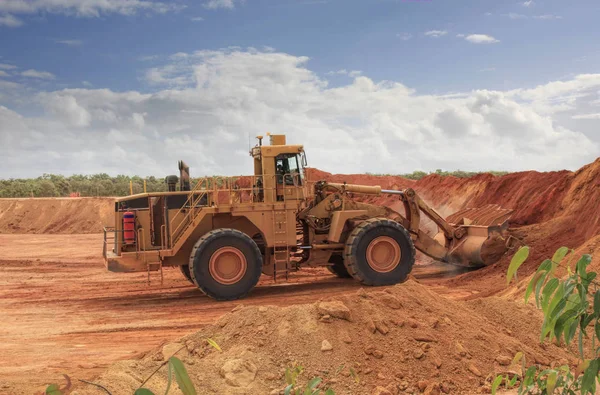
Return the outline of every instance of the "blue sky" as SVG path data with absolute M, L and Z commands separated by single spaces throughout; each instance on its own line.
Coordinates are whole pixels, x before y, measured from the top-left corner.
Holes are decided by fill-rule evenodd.
M 211 136 L 220 133 L 233 139 L 271 127 L 302 135 L 297 126 L 284 123 L 299 117 L 335 141 L 336 132 L 361 147 L 361 127 L 381 161 L 380 165 L 365 158 L 349 168 L 333 161 L 317 143 L 303 142 L 319 151 L 317 165 L 333 171 L 405 171 L 443 167 L 476 169 L 480 160 L 437 159 L 436 152 L 425 153 L 423 161 L 417 154 L 404 164 L 390 167 L 395 151 L 389 151 L 414 135 L 414 143 L 431 139 L 445 147 L 460 132 L 450 127 L 470 128 L 471 148 L 494 135 L 510 157 L 497 165 L 511 170 L 532 169 L 575 168 L 598 156 L 596 129 L 600 112 L 596 77 L 576 79 L 580 76 L 596 76 L 600 62 L 600 3 L 590 0 L 571 2 L 552 0 L 515 1 L 383 0 L 199 0 L 195 1 L 93 0 L 3 0 L 0 4 L 0 100 L 6 119 L 0 129 L 11 149 L 15 166 L 24 155 L 40 156 L 34 148 L 20 145 L 14 135 L 21 133 L 57 134 L 52 128 L 67 130 L 81 140 L 70 149 L 80 150 L 87 142 L 117 134 L 131 135 L 131 125 L 137 125 L 136 132 L 153 151 L 170 139 L 201 139 L 190 123 L 195 122 Z M 266 72 L 265 92 L 285 93 L 278 102 L 264 101 L 234 108 L 205 103 L 201 97 L 240 98 L 235 89 L 221 90 L 228 81 L 236 81 L 236 90 L 249 86 Z M 543 162 L 531 154 L 538 149 L 522 150 L 506 140 L 512 132 L 505 127 L 541 130 L 532 140 L 546 138 L 548 154 Z M 330 114 L 319 114 L 306 106 L 339 93 L 338 89 L 359 95 L 353 101 L 361 116 L 350 120 L 357 111 L 344 104 L 330 109 Z M 53 171 L 68 173 L 78 154 L 55 147 L 43 165 L 28 170 L 35 175 L 50 166 Z M 419 118 L 397 118 L 396 105 L 417 106 L 434 96 L 436 100 Z M 91 164 L 81 171 L 120 171 L 100 158 L 103 152 L 90 150 L 86 157 Z M 208 172 L 243 172 L 244 167 L 222 164 L 207 151 Z M 573 160 L 554 139 L 567 139 L 569 147 L 588 145 L 580 160 Z M 133 165 L 129 172 L 160 171 L 164 163 L 147 155 L 144 166 Z M 492 117 L 477 103 L 494 99 L 504 109 Z M 211 87 L 201 96 L 198 70 L 209 69 Z M 303 104 L 278 113 L 277 106 L 293 96 Z M 381 111 L 372 102 L 373 93 L 365 94 L 366 82 L 374 84 Z M 126 141 L 119 137 L 103 149 L 127 146 Z M 119 99 L 137 107 L 119 114 Z M 173 123 L 150 121 L 159 111 Z M 100 101 L 101 90 L 108 90 L 114 103 Z M 244 76 L 229 74 L 237 65 L 248 72 Z M 571 85 L 556 92 L 556 81 Z M 291 61 L 282 70 L 279 55 Z M 194 111 L 209 117 L 185 118 Z M 278 78 L 288 75 L 283 92 Z M 249 123 L 245 118 L 262 120 L 243 130 Z M 0 176 L 11 176 L 14 171 L 2 170 Z M 567 103 L 565 108 L 558 108 L 555 103 Z M 444 98 L 455 93 L 457 100 Z M 148 95 L 139 101 L 134 95 Z M 305 96 L 308 88 L 315 96 Z

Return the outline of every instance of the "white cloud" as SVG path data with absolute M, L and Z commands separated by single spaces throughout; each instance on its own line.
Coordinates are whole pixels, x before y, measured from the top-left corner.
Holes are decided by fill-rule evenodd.
M 199 22 L 204 21 L 204 18 L 202 17 L 192 17 L 190 20 L 194 22 Z
M 79 46 L 83 45 L 83 41 L 78 39 L 70 39 L 66 40 L 55 40 L 54 42 L 58 44 L 61 44 L 69 46 Z
M 506 16 L 510 18 L 511 19 L 525 19 L 529 18 L 527 16 L 523 14 L 514 13 L 510 13 L 508 14 L 504 14 L 504 16 Z
M 18 27 L 22 25 L 24 23 L 19 19 L 10 14 L 0 14 L 0 26 L 14 27 Z M 0 11 L 1 9 L 1 4 L 3 3 L 0 3 Z
M 235 8 L 235 1 L 233 0 L 210 0 L 205 3 L 204 2 L 204 7 L 210 9 L 215 9 L 222 8 L 231 9 Z
M 8 64 L 0 63 L 0 69 L 9 70 L 15 69 L 18 67 L 13 65 Z
M 2 70 L 0 70 L 0 77 L 9 77 L 10 75 L 6 72 Z
M 465 34 L 457 34 L 456 37 L 460 38 L 464 38 L 465 36 Z
M 71 15 L 82 17 L 97 17 L 108 14 L 113 14 L 132 15 L 142 11 L 158 13 L 165 13 L 171 11 L 177 11 L 186 7 L 168 2 L 164 2 L 145 0 L 2 0 L 0 3 L 0 14 L 4 14 L 4 17 L 11 17 L 12 14 L 25 14 L 48 13 Z
M 52 73 L 44 71 L 39 71 L 31 69 L 21 72 L 21 75 L 25 77 L 43 79 L 51 80 L 56 78 L 55 77 Z
M 411 39 L 413 37 L 411 33 L 399 33 L 395 35 L 402 40 L 406 41 Z
M 466 36 L 464 39 L 472 43 L 479 44 L 489 44 L 496 43 L 500 42 L 500 41 L 491 36 L 483 34 L 473 34 Z
M 424 33 L 425 35 L 430 37 L 437 38 L 441 37 L 447 34 L 448 32 L 444 30 L 432 30 Z
M 327 171 L 347 173 L 365 172 L 398 173 L 421 169 L 425 170 L 446 169 L 482 170 L 490 167 L 509 170 L 577 168 L 600 155 L 598 130 L 600 120 L 576 121 L 571 116 L 596 112 L 587 110 L 588 102 L 598 98 L 600 75 L 582 75 L 570 80 L 553 82 L 533 88 L 506 92 L 479 90 L 451 95 L 420 94 L 407 86 L 393 81 L 376 82 L 365 76 L 358 76 L 347 83 L 333 87 L 308 68 L 308 58 L 283 53 L 231 49 L 178 54 L 159 68 L 172 70 L 174 74 L 164 76 L 168 87 L 170 78 L 182 78 L 190 83 L 174 89 L 158 90 L 152 93 L 116 92 L 106 89 L 68 89 L 38 94 L 35 101 L 45 108 L 43 115 L 27 117 L 0 106 L 0 155 L 5 166 L 0 167 L 0 177 L 16 176 L 15 169 L 19 169 L 19 176 L 37 176 L 45 172 L 62 173 L 104 172 L 162 176 L 176 171 L 176 161 L 184 158 L 191 166 L 193 175 L 249 174 L 253 164 L 247 153 L 248 137 L 271 131 L 286 133 L 290 143 L 305 144 L 310 165 Z M 590 131 L 587 135 L 575 128 L 589 123 Z M 58 152 L 61 158 L 51 158 L 44 152 Z M 573 108 L 558 107 L 565 101 Z
M 360 76 L 363 72 L 359 70 L 353 70 L 339 69 L 341 70 L 334 71 L 330 71 L 325 74 L 330 75 L 345 75 L 354 78 Z
M 562 16 L 559 16 L 550 14 L 546 14 L 544 15 L 540 15 L 534 16 L 535 19 L 546 20 L 555 20 L 562 19 Z
M 527 0 L 521 3 L 521 5 L 525 7 L 531 7 L 535 5 L 535 2 L 532 0 Z
M 592 114 L 584 114 L 576 115 L 572 116 L 573 119 L 584 120 L 600 120 L 600 113 L 596 113 Z

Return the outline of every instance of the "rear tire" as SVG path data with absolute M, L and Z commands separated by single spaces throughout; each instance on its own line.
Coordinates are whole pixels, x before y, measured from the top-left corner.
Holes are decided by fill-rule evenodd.
M 191 284 L 195 285 L 195 284 L 191 276 L 189 265 L 182 265 L 178 267 L 180 268 L 180 270 L 183 275 Z
M 350 275 L 363 284 L 376 286 L 397 284 L 405 280 L 412 269 L 415 259 L 415 249 L 411 237 L 407 230 L 395 221 L 383 218 L 372 218 L 361 223 L 352 231 L 346 243 L 344 253 L 344 263 Z
M 332 255 L 330 259 L 329 258 L 329 263 L 331 263 L 334 265 L 327 266 L 327 269 L 333 274 L 340 278 L 352 278 L 344 264 L 344 260 L 342 255 Z
M 232 229 L 217 229 L 207 233 L 196 242 L 191 253 L 189 265 L 191 277 L 196 285 L 207 295 L 217 300 L 233 300 L 245 297 L 257 283 L 262 271 L 262 255 L 256 243 L 245 233 Z

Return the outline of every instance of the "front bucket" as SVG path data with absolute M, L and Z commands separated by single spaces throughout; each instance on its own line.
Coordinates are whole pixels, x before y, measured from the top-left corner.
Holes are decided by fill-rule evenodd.
M 453 240 L 446 258 L 448 262 L 456 265 L 473 267 L 493 265 L 508 251 L 507 241 L 509 237 L 508 228 L 508 220 L 514 210 L 504 209 L 497 205 L 488 205 L 477 209 L 465 209 L 451 215 L 445 219 L 453 226 L 464 229 L 465 233 L 461 238 Z M 446 237 L 441 232 L 436 235 L 436 240 L 440 241 Z

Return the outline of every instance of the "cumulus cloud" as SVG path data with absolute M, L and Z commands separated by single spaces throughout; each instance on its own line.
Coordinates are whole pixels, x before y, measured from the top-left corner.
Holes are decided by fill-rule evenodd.
M 0 70 L 0 77 L 9 77 L 10 75 L 6 72 L 2 70 Z
M 176 172 L 176 160 L 183 159 L 190 164 L 194 175 L 245 174 L 252 172 L 251 158 L 247 154 L 248 138 L 267 132 L 287 134 L 289 143 L 305 144 L 309 165 L 333 172 L 365 172 L 398 173 L 421 169 L 425 170 L 446 169 L 481 170 L 490 168 L 506 170 L 576 168 L 594 159 L 600 152 L 596 130 L 600 125 L 600 120 L 592 119 L 584 121 L 571 118 L 579 114 L 588 114 L 589 101 L 597 100 L 600 87 L 600 75 L 583 75 L 568 81 L 553 82 L 529 89 L 506 91 L 477 90 L 453 95 L 425 95 L 394 81 L 375 81 L 362 74 L 342 85 L 330 87 L 327 80 L 310 70 L 308 58 L 284 53 L 253 50 L 228 49 L 177 54 L 159 68 L 177 71 L 163 76 L 166 86 L 171 78 L 184 78 L 187 83 L 176 88 L 158 86 L 151 93 L 117 92 L 106 89 L 67 89 L 37 94 L 33 103 L 42 104 L 42 115 L 26 116 L 0 106 L 0 154 L 5 165 L 0 168 L 0 177 L 36 176 L 45 172 L 66 173 L 105 172 L 115 174 L 163 175 Z M 590 124 L 590 133 L 584 133 L 576 128 L 578 123 Z M 560 100 L 566 100 L 571 108 L 557 107 Z M 45 152 L 58 152 L 61 158 L 52 158 Z
M 25 77 L 50 80 L 55 79 L 55 77 L 52 73 L 44 71 L 39 71 L 32 69 L 30 69 L 25 71 L 21 72 L 21 75 Z
M 345 75 L 353 78 L 356 77 L 360 76 L 363 72 L 359 70 L 351 70 L 341 69 L 334 71 L 330 71 L 325 74 L 330 75 Z
M 233 0 L 210 0 L 205 3 L 204 2 L 204 7 L 210 9 L 216 9 L 220 8 L 231 9 L 235 8 L 235 1 Z
M 448 32 L 444 30 L 432 30 L 424 33 L 425 35 L 430 37 L 437 38 L 441 37 L 447 34 Z
M 10 70 L 15 69 L 18 67 L 10 64 L 0 63 L 0 69 L 6 70 Z
M 491 36 L 483 34 L 470 34 L 463 38 L 468 41 L 472 43 L 479 44 L 489 44 L 496 43 L 500 42 L 500 41 Z
M 164 2 L 147 0 L 54 0 L 50 1 L 40 0 L 2 0 L 0 3 L 0 25 L 4 25 L 12 27 L 20 26 L 24 23 L 13 15 L 26 14 L 36 14 L 41 12 L 48 13 L 68 15 L 72 15 L 80 17 L 98 17 L 102 15 L 113 14 L 132 15 L 142 11 L 158 13 L 165 13 L 171 11 L 177 11 L 185 8 L 185 6 L 168 2 Z
M 0 26 L 13 27 L 18 27 L 22 25 L 23 23 L 21 20 L 10 14 L 0 14 Z M 0 11 L 1 9 L 1 4 L 3 3 L 0 3 Z

